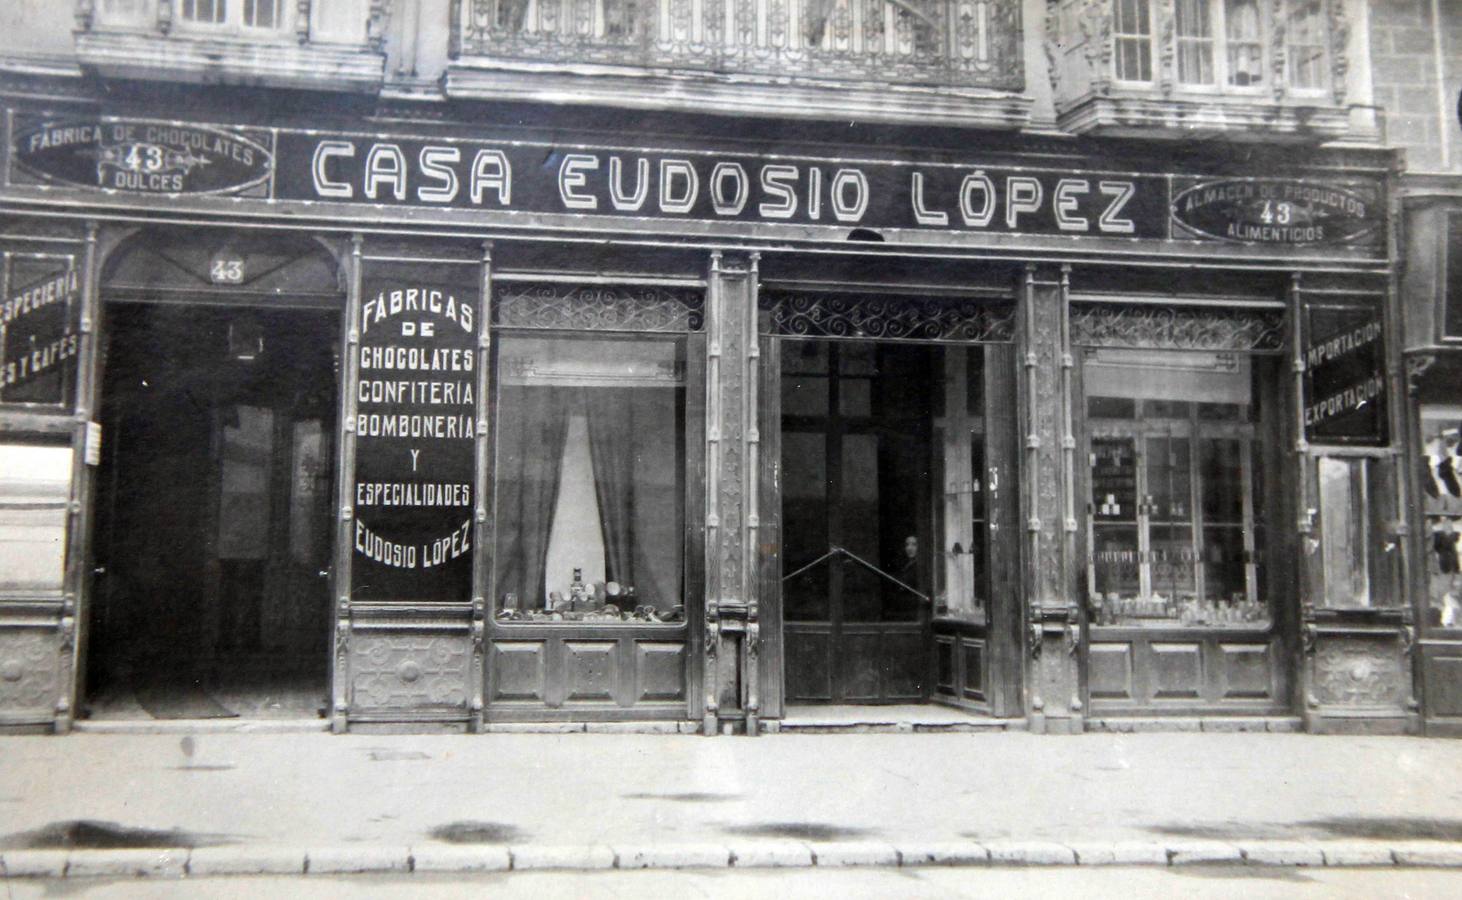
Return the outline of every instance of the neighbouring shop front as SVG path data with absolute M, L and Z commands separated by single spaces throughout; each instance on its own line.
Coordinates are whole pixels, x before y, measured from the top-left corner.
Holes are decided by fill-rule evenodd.
M 343 729 L 480 730 L 496 722 L 675 721 L 707 732 L 754 731 L 807 705 L 939 703 L 1053 732 L 1134 716 L 1302 718 L 1312 729 L 1411 729 L 1409 565 L 1399 547 L 1407 483 L 1387 231 L 1385 154 L 1334 152 L 1313 172 L 1273 160 L 1249 169 L 1195 153 L 1181 172 L 1123 145 L 1043 145 L 1001 136 L 984 149 L 903 150 L 735 139 L 581 138 L 395 122 L 386 130 L 242 126 L 27 108 L 12 109 L 5 142 L 3 455 L 0 713 L 6 726 L 66 729 L 78 718 L 298 717 Z

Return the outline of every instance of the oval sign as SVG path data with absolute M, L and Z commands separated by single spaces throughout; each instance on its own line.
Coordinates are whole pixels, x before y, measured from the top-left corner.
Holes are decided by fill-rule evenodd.
M 265 182 L 273 168 L 272 154 L 258 141 L 237 132 L 208 126 L 151 120 L 101 119 L 42 123 L 17 133 L 13 156 L 22 167 L 45 180 L 92 188 L 154 194 L 182 194 L 238 192 Z
M 1248 244 L 1296 246 L 1348 244 L 1360 242 L 1377 234 L 1381 223 L 1379 204 L 1346 187 L 1314 181 L 1270 179 L 1231 179 L 1196 183 L 1176 194 L 1170 211 L 1178 229 L 1174 236 L 1203 237 Z

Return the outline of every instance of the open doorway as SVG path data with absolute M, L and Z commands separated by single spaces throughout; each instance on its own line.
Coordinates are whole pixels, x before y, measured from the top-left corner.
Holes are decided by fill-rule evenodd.
M 101 408 L 104 438 L 96 501 L 95 568 L 91 608 L 87 706 L 93 718 L 316 717 L 327 707 L 331 519 L 336 426 L 339 313 L 304 309 L 113 302 L 105 308 L 106 353 Z

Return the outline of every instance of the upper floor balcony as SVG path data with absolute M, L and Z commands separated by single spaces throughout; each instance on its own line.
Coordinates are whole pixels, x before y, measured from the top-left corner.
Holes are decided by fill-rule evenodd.
M 851 118 L 914 122 L 940 121 L 1017 128 L 1027 122 L 1020 0 L 453 0 L 451 55 L 446 84 L 449 96 L 743 113 L 758 112 L 782 117 Z
M 76 50 L 78 63 L 106 77 L 131 77 L 220 84 L 237 84 L 329 90 L 376 91 L 383 81 L 382 29 L 391 0 L 76 0 Z
M 1348 4 L 1365 0 L 1048 0 L 1047 47 L 1059 126 L 1074 133 L 1186 137 L 1221 134 L 1240 139 L 1323 141 L 1344 136 L 1351 126 L 1347 105 L 1352 33 Z

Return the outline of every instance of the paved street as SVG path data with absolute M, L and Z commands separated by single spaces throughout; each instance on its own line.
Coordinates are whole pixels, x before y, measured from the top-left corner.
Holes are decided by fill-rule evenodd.
M 789 874 L 798 894 L 818 895 L 838 870 L 854 876 L 851 886 L 890 885 L 866 896 L 962 896 L 1029 878 L 1031 892 L 1055 891 L 1065 876 L 1027 870 L 906 868 L 930 848 L 978 847 L 977 864 L 1083 863 L 1126 846 L 1133 862 L 1174 871 L 1131 875 L 1160 893 L 1226 891 L 1241 876 L 1246 894 L 1308 886 L 1370 892 L 1370 874 L 1238 865 L 1289 861 L 1259 851 L 1288 848 L 1313 865 L 1385 865 L 1383 885 L 1415 884 L 1420 897 L 1449 882 L 1444 872 L 1396 868 L 1421 862 L 1462 863 L 1462 742 L 1406 738 L 1201 733 L 1097 734 L 1046 738 L 1023 733 L 782 735 L 751 739 L 671 735 L 497 734 L 476 737 L 200 733 L 0 738 L 0 859 L 15 875 L 26 865 L 57 865 L 52 874 L 107 876 L 106 852 L 131 851 L 156 872 L 194 873 L 244 858 L 260 872 L 311 874 L 288 884 L 327 896 L 379 884 L 384 891 L 399 876 L 337 877 L 327 872 L 396 867 L 412 886 L 438 888 L 428 868 L 684 867 L 821 866 L 823 871 Z M 580 873 L 603 896 L 696 893 L 681 883 L 714 896 L 754 896 L 770 883 L 744 872 Z M 545 884 L 541 896 L 580 895 L 568 873 L 473 874 L 491 884 Z M 1231 865 L 1206 880 L 1176 864 L 1214 852 Z M 203 896 L 229 896 L 230 883 L 190 877 Z M 126 897 L 129 882 L 90 881 L 87 888 Z M 6 887 L 21 897 L 46 882 L 10 879 Z M 151 878 L 146 890 L 173 883 Z M 836 869 L 850 863 L 883 868 Z
M 754 739 L 651 735 L 330 736 L 326 734 L 78 735 L 0 738 L 0 813 L 6 844 L 44 846 L 44 829 L 80 819 L 111 823 L 125 831 L 107 846 L 127 845 L 126 828 L 166 832 L 180 845 L 304 842 L 318 844 L 453 842 L 583 844 L 713 841 L 730 837 L 810 840 L 905 839 L 1150 840 L 1156 838 L 1462 838 L 1462 742 L 1405 738 L 1203 733 L 1039 735 L 1015 734 L 921 734 L 781 735 Z
M 1449 870 L 1277 869 L 1194 868 L 1190 869 L 931 869 L 752 872 L 660 871 L 579 873 L 549 872 L 467 876 L 388 876 L 337 878 L 323 877 L 74 882 L 48 881 L 10 881 L 6 900 L 27 900 L 65 895 L 111 900 L 168 899 L 226 900 L 269 896 L 299 898 L 370 898 L 374 900 L 427 900 L 490 896 L 496 900 L 592 900 L 599 898 L 716 898 L 720 900 L 750 900 L 775 896 L 845 900 L 962 900 L 991 897 L 1076 897 L 1098 900 L 1183 896 L 1189 900 L 1259 900 L 1324 897 L 1330 900 L 1367 900 L 1449 898 L 1462 894 L 1462 874 Z

